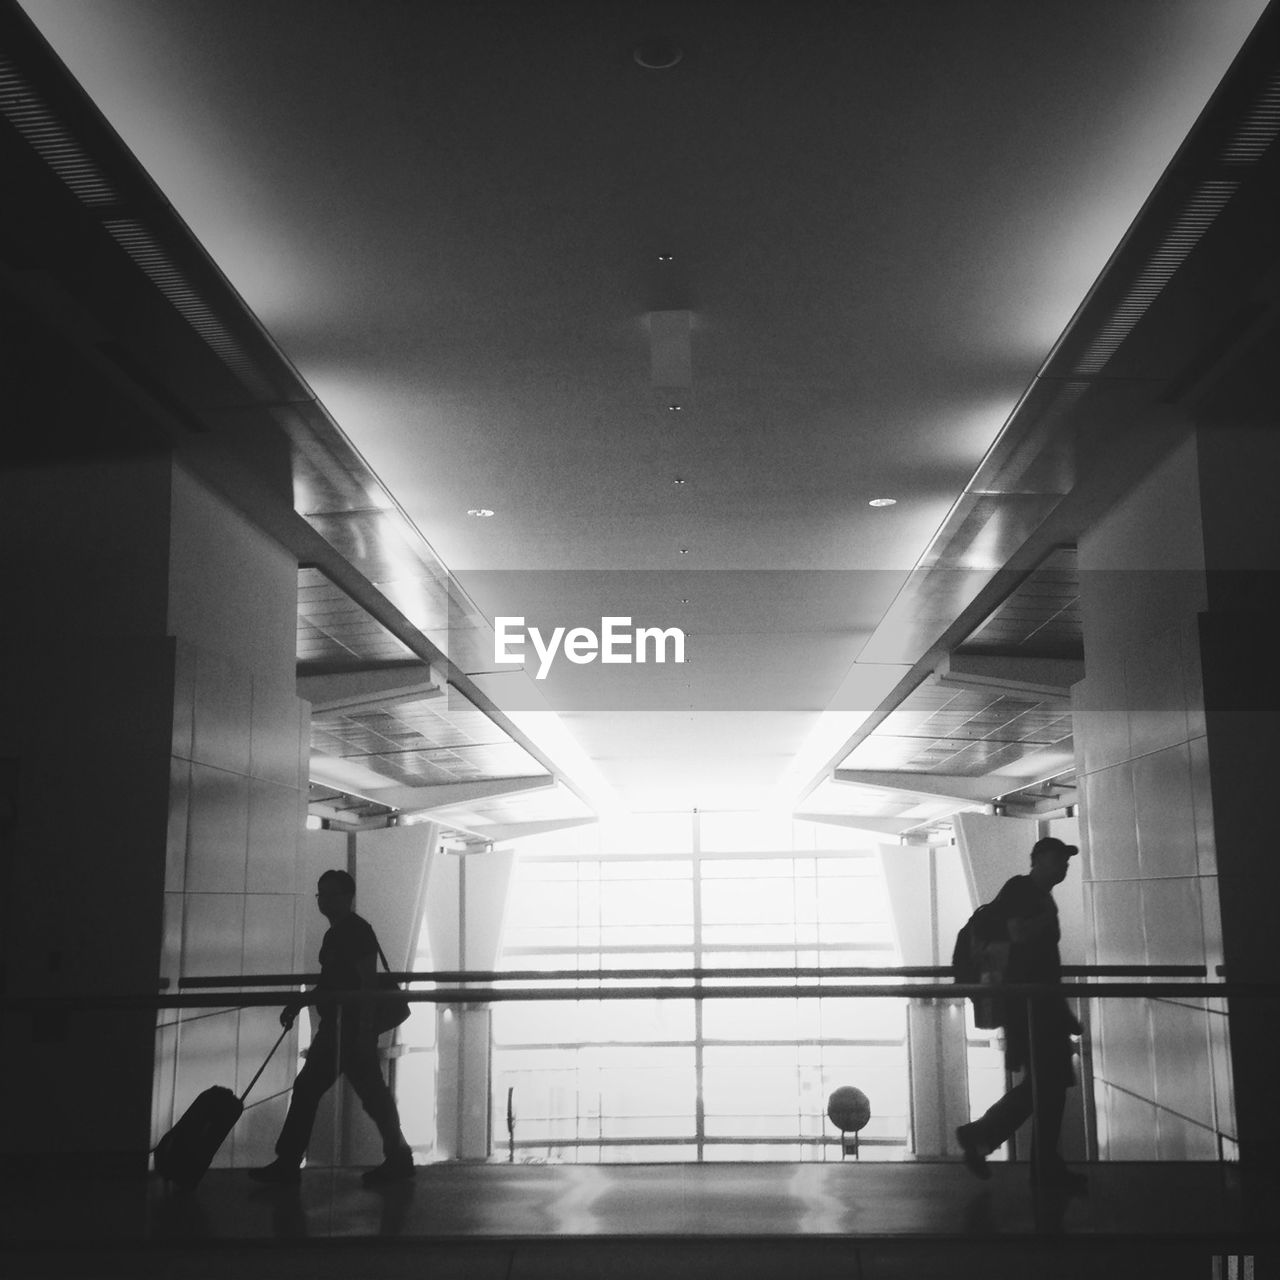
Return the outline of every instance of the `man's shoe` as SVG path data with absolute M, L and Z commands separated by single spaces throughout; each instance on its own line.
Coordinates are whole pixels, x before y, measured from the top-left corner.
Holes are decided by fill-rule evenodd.
M 961 1147 L 964 1163 L 967 1169 L 977 1177 L 987 1181 L 991 1176 L 991 1171 L 986 1162 L 986 1155 L 971 1123 L 958 1127 L 955 1131 L 955 1136 Z
M 300 1169 L 298 1165 L 283 1160 L 278 1158 L 269 1165 L 248 1170 L 248 1176 L 253 1180 L 265 1183 L 287 1185 L 298 1184 L 300 1180 Z
M 371 1186 L 412 1179 L 416 1171 L 411 1150 L 405 1150 L 384 1160 L 383 1164 L 362 1173 L 362 1183 L 366 1186 Z

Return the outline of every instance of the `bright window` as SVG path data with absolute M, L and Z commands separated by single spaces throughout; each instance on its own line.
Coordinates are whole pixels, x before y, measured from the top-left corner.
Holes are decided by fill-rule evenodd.
M 863 1159 L 902 1159 L 909 1129 L 905 1007 L 897 1000 L 750 997 L 742 999 L 571 1000 L 494 1006 L 494 1132 L 504 1132 L 508 1090 L 513 1088 L 517 1158 L 581 1162 L 644 1160 L 840 1160 L 839 1136 L 825 1116 L 827 1096 L 840 1085 L 855 1084 L 872 1098 L 873 1118 L 861 1135 Z M 603 831 L 599 849 L 564 852 L 553 835 L 530 843 L 517 864 L 508 909 L 501 966 L 508 969 L 791 968 L 898 964 L 878 856 L 860 848 L 838 848 L 804 824 L 749 814 L 665 815 Z M 794 977 L 745 975 L 740 981 L 752 985 L 791 984 Z M 659 979 L 639 976 L 627 985 L 656 986 Z

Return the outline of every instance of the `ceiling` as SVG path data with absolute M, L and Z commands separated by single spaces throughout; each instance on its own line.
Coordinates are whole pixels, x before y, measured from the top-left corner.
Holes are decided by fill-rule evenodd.
M 539 789 L 529 812 L 468 810 L 468 823 L 571 820 L 614 800 L 633 808 L 742 808 L 772 802 L 910 828 L 969 794 L 924 800 L 888 776 L 907 770 L 1001 775 L 988 791 L 1070 771 L 1070 710 L 1053 679 L 1037 695 L 945 693 L 921 667 L 948 626 L 958 653 L 1072 663 L 1081 657 L 1068 551 L 1044 546 L 1040 576 L 973 602 L 1019 536 L 927 619 L 913 590 L 982 464 L 1266 6 L 1256 0 L 828 0 L 676 4 L 463 0 L 21 0 L 27 12 L 388 492 L 438 573 L 434 623 L 417 617 L 395 571 L 360 570 L 465 675 L 469 699 L 449 688 L 453 727 L 431 700 L 352 715 L 319 713 L 322 754 L 354 754 L 404 802 L 408 784 L 555 774 L 562 811 Z M 546 680 L 495 667 L 485 620 L 516 615 L 547 633 L 615 616 L 688 633 L 684 665 L 554 664 Z M 300 582 L 300 672 L 305 676 L 422 659 L 320 575 Z M 645 69 L 632 54 L 658 38 L 684 51 L 675 67 Z M 1096 341 L 1075 364 L 1079 394 L 1115 350 Z M 511 717 L 460 740 L 478 705 Z M 834 767 L 868 773 L 860 790 Z

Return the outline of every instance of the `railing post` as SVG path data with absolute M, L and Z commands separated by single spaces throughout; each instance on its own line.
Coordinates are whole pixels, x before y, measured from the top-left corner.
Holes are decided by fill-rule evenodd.
M 344 1163 L 347 1155 L 346 1119 L 344 1106 L 346 1087 L 342 1074 L 342 1050 L 344 1027 L 344 1004 L 340 999 L 336 1004 L 334 1024 L 335 1029 L 334 1062 L 335 1084 L 331 1091 L 334 1109 L 334 1119 L 332 1129 L 333 1148 L 331 1155 L 331 1165 L 336 1168 Z
M 1027 1042 L 1027 1068 L 1031 1089 L 1031 1102 L 1032 1138 L 1031 1147 L 1032 1177 L 1039 1183 L 1047 1167 L 1047 1163 L 1041 1139 L 1040 1112 L 1040 1084 L 1038 1079 L 1035 1007 L 1035 997 L 1028 997 L 1025 1002 L 1025 1014 Z

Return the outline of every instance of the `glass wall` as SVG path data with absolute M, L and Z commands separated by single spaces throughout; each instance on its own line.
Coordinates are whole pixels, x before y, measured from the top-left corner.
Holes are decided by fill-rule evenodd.
M 871 1098 L 873 1117 L 860 1136 L 862 1159 L 902 1159 L 908 1134 L 908 1073 L 904 1008 L 899 1001 L 783 998 L 578 1001 L 495 1004 L 493 1019 L 494 1132 L 501 1147 L 512 1105 L 515 1159 L 587 1162 L 653 1160 L 818 1160 L 842 1158 L 840 1136 L 826 1116 L 827 1096 L 840 1085 L 857 1085 Z M 851 843 L 847 832 L 753 814 L 669 815 L 528 842 L 518 861 L 504 929 L 503 969 L 574 970 L 822 967 L 899 964 L 878 853 Z M 748 985 L 784 984 L 795 979 L 743 977 Z M 653 987 L 659 980 L 639 976 L 624 982 Z
M 388 1079 L 395 1092 L 403 1133 L 419 1158 L 433 1158 L 436 1140 L 437 1010 L 433 1003 L 412 1003 L 409 1018 L 396 1030 Z M 411 967 L 414 971 L 430 971 L 433 967 L 427 931 L 424 927 Z

